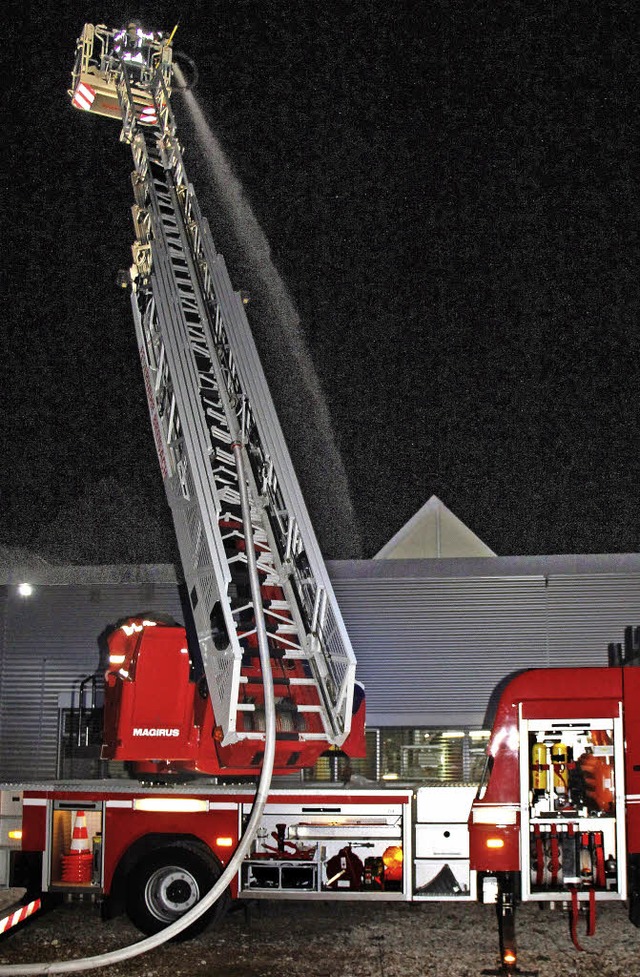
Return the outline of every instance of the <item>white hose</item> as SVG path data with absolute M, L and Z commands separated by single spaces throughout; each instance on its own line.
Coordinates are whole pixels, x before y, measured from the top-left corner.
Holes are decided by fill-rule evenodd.
M 241 446 L 236 443 L 233 447 L 237 465 L 239 489 L 242 506 L 248 571 L 255 614 L 259 653 L 264 686 L 265 714 L 265 737 L 263 763 L 251 815 L 244 834 L 224 871 L 212 888 L 195 906 L 176 921 L 158 933 L 129 946 L 92 957 L 66 961 L 0 965 L 0 976 L 73 973 L 102 967 L 138 956 L 163 944 L 186 929 L 215 903 L 235 877 L 256 835 L 270 788 L 275 756 L 275 702 L 267 636 L 261 599 L 250 511 Z

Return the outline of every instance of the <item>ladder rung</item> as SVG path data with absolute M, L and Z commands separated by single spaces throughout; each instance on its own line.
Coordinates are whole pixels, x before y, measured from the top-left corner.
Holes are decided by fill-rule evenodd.
M 294 738 L 301 741 L 326 741 L 327 736 L 323 733 L 309 733 L 301 732 L 293 734 L 276 734 L 276 738 L 280 739 L 285 738 Z M 237 731 L 238 739 L 249 740 L 264 741 L 264 732 L 243 732 Z
M 242 683 L 261 686 L 265 683 L 262 676 L 251 677 L 244 675 L 240 675 L 240 682 Z M 286 677 L 279 677 L 273 676 L 273 682 L 274 686 L 283 686 L 281 685 L 289 686 L 294 681 Z

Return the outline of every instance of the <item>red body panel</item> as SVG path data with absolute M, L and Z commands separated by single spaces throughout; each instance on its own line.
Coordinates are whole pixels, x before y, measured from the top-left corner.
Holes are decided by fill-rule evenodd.
M 34 806 L 27 802 L 32 796 L 25 791 L 23 802 L 22 821 L 22 835 L 21 846 L 23 851 L 44 851 L 46 846 L 46 819 L 47 809 L 44 805 Z
M 112 631 L 108 638 L 110 665 L 105 678 L 104 731 L 103 759 L 137 762 L 140 771 L 173 772 L 193 771 L 211 775 L 258 776 L 262 762 L 263 738 L 245 738 L 224 747 L 219 744 L 215 719 L 204 680 L 195 680 L 184 628 L 132 618 Z M 299 707 L 318 705 L 316 685 L 291 684 L 291 680 L 309 678 L 301 661 L 274 657 L 272 663 L 277 713 L 277 738 L 274 774 L 289 774 L 294 770 L 311 767 L 330 746 L 325 738 L 305 739 L 304 733 L 323 734 L 322 720 L 317 712 L 299 711 Z M 248 635 L 246 641 L 248 649 L 247 660 L 243 667 L 242 700 L 253 707 L 251 712 L 240 713 L 238 732 L 264 729 L 264 695 L 261 672 L 257 657 L 249 652 L 254 635 Z M 363 695 L 354 704 L 351 733 L 341 749 L 350 757 L 365 757 L 365 705 Z
M 626 708 L 624 712 L 625 754 L 625 776 L 627 800 L 627 849 L 629 853 L 640 853 L 640 667 L 627 667 L 622 670 L 623 693 Z
M 184 629 L 175 627 L 153 627 L 127 636 L 121 627 L 109 639 L 110 658 L 115 662 L 105 676 L 104 742 L 102 757 L 117 760 L 162 761 L 191 760 L 197 751 L 200 731 L 194 724 L 194 708 L 195 686 L 191 678 L 191 665 Z
M 104 838 L 104 890 L 107 895 L 110 891 L 114 873 L 123 855 L 138 839 L 160 834 L 193 836 L 208 846 L 224 865 L 228 862 L 238 841 L 238 800 L 228 804 L 230 809 L 195 813 L 168 813 L 137 811 L 130 808 L 114 808 L 107 805 L 105 817 Z M 216 845 L 216 839 L 223 836 L 232 839 L 232 847 Z M 236 894 L 233 888 L 232 895 Z
M 503 825 L 475 824 L 470 832 L 470 862 L 474 869 L 478 871 L 498 872 L 520 870 L 520 831 L 518 825 Z M 500 839 L 505 845 L 501 848 L 487 848 L 487 840 Z

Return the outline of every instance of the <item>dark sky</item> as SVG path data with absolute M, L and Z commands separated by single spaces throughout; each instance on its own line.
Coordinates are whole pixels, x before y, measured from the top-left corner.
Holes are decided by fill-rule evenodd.
M 5 96 L 10 117 L 3 129 L 3 271 L 0 543 L 24 546 L 58 559 L 102 562 L 171 560 L 171 533 L 146 413 L 128 297 L 115 286 L 117 270 L 130 264 L 130 153 L 118 142 L 119 126 L 71 110 L 66 95 L 76 39 L 85 20 L 116 26 L 138 16 L 154 28 L 170 28 L 182 14 L 175 47 L 186 51 L 199 67 L 198 98 L 245 188 L 297 310 L 321 382 L 351 490 L 356 523 L 337 532 L 341 502 L 318 450 L 305 451 L 304 413 L 277 354 L 277 332 L 229 221 L 218 219 L 216 197 L 187 119 L 181 125 L 187 167 L 236 285 L 251 290 L 258 342 L 321 544 L 327 557 L 371 556 L 434 492 L 498 554 L 638 551 L 640 547 L 639 383 L 640 59 L 632 3 L 518 2 L 312 2 L 280 0 L 138 4 L 5 3 Z

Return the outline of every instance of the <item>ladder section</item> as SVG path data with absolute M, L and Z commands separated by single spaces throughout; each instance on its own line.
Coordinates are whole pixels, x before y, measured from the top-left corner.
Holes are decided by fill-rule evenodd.
M 223 747 L 243 739 L 264 739 L 263 702 L 255 626 L 256 612 L 251 598 L 235 450 L 240 445 L 244 460 L 263 610 L 267 625 L 278 707 L 279 735 L 289 738 L 325 740 L 340 745 L 349 733 L 356 664 L 306 510 L 259 363 L 240 296 L 233 291 L 222 257 L 217 255 L 191 186 L 187 182 L 166 87 L 159 72 L 151 92 L 157 122 L 138 124 L 135 108 L 127 102 L 132 84 L 118 83 L 118 94 L 123 103 L 123 139 L 130 141 L 135 165 L 133 215 L 135 230 L 132 303 L 156 448 L 173 518 L 208 685 Z

